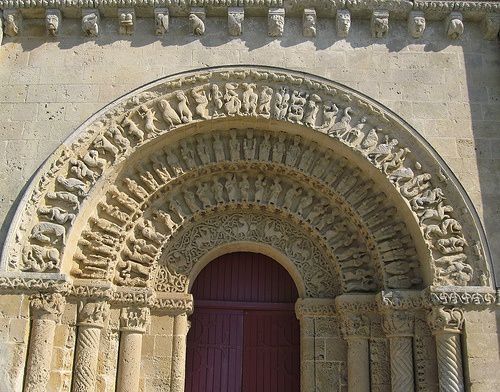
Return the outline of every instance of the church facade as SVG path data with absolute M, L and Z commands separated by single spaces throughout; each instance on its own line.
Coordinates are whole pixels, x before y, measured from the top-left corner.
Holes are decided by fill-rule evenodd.
M 0 391 L 169 391 L 173 392 L 302 391 L 491 391 L 500 388 L 498 280 L 500 276 L 500 187 L 500 102 L 499 54 L 500 6 L 496 1 L 222 1 L 160 2 L 112 1 L 58 2 L 1 1 L 3 40 L 0 50 L 0 106 L 2 249 L 0 268 Z

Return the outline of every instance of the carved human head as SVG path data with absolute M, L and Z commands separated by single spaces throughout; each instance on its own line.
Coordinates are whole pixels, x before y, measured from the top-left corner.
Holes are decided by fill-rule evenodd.
M 337 25 L 337 32 L 338 36 L 342 37 L 346 37 L 347 36 L 351 26 L 351 16 L 349 11 L 347 10 L 338 10 L 336 19 Z
M 426 21 L 423 12 L 413 12 L 412 14 L 411 12 L 408 22 L 408 28 L 410 33 L 412 37 L 417 38 L 419 38 L 423 36 L 424 31 L 426 27 Z
M 47 14 L 46 17 L 46 25 L 47 31 L 50 35 L 54 36 L 58 34 L 59 30 L 59 19 L 58 15 L 52 14 Z

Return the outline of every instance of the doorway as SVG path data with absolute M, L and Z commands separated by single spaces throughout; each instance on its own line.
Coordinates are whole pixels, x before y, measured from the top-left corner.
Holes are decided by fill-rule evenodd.
M 227 254 L 216 259 L 207 265 L 196 278 L 191 291 L 194 298 L 195 310 L 190 319 L 191 325 L 187 340 L 186 392 L 300 392 L 300 332 L 299 323 L 295 316 L 294 305 L 298 297 L 296 286 L 289 274 L 281 265 L 270 258 L 261 254 L 240 252 Z

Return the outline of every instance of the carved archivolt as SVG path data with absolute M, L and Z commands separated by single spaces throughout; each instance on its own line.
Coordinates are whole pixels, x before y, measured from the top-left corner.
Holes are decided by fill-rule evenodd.
M 200 243 L 195 253 L 203 250 L 203 231 L 217 222 L 233 222 L 228 232 L 252 225 L 255 221 L 281 224 L 294 226 L 293 233 L 301 233 L 308 246 L 298 246 L 298 239 L 276 247 L 289 256 L 291 247 L 318 257 L 311 276 L 326 270 L 342 291 L 375 291 L 381 288 L 419 288 L 425 279 L 429 285 L 489 285 L 485 253 L 481 246 L 482 233 L 475 225 L 475 212 L 467 210 L 462 194 L 447 171 L 408 127 L 379 105 L 339 85 L 290 72 L 233 67 L 199 72 L 162 80 L 123 99 L 88 121 L 54 154 L 35 179 L 18 212 L 3 254 L 3 269 L 39 277 L 71 270 L 74 277 L 112 281 L 117 285 L 149 287 L 171 280 L 175 283 L 165 291 L 184 291 L 188 269 L 197 259 L 184 247 L 184 262 L 173 261 L 175 249 L 193 234 Z M 207 243 L 216 245 L 239 237 L 216 238 L 211 231 Z M 310 293 L 318 290 L 310 278 Z

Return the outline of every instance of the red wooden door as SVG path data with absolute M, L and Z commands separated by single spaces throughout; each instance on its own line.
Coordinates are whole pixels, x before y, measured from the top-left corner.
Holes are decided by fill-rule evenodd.
M 225 255 L 210 263 L 200 274 L 194 283 L 192 290 L 196 308 L 191 318 L 191 327 L 188 335 L 187 350 L 186 392 L 296 392 L 300 391 L 299 324 L 295 317 L 293 306 L 298 296 L 295 284 L 285 269 L 268 257 L 252 253 L 235 253 Z

